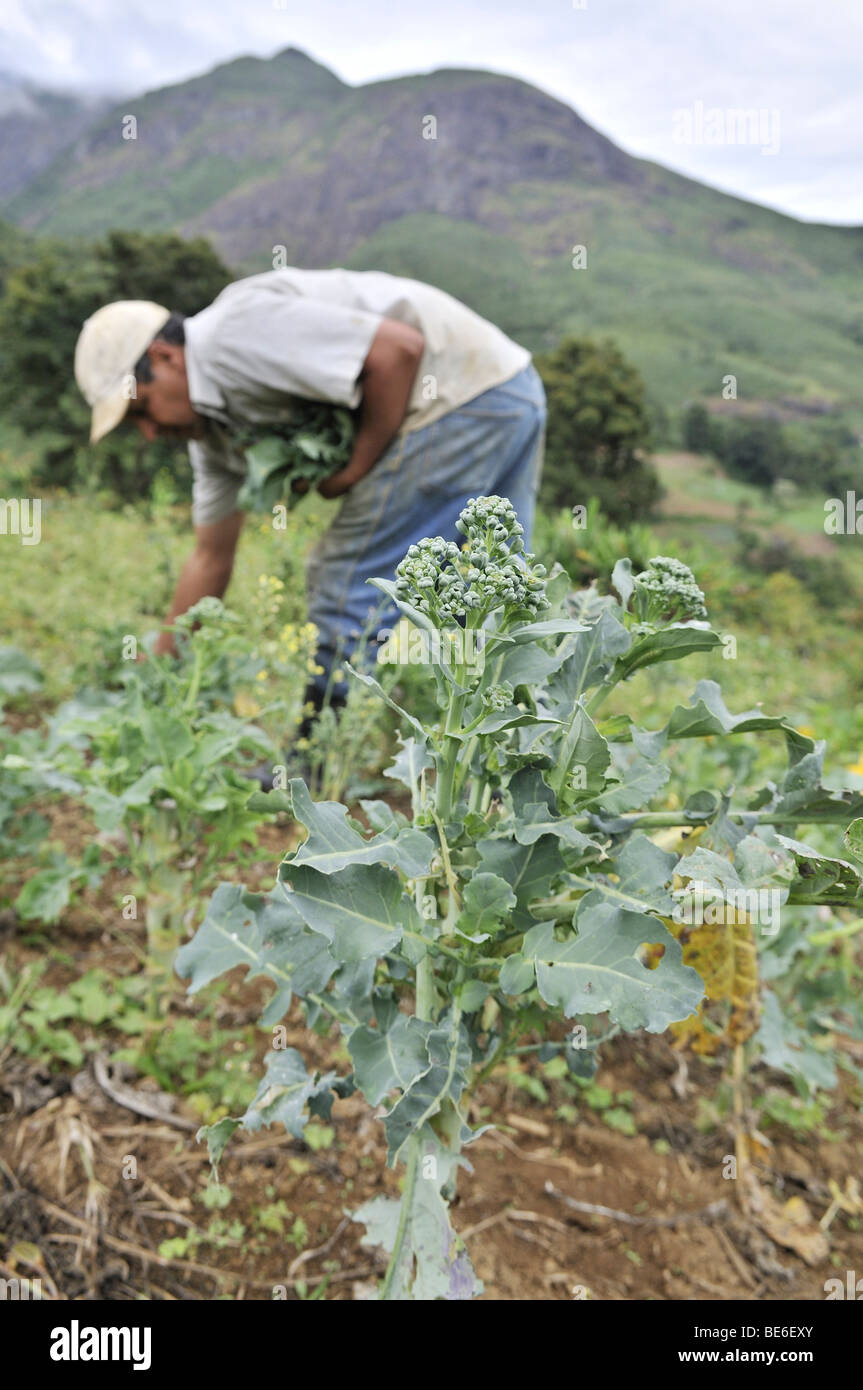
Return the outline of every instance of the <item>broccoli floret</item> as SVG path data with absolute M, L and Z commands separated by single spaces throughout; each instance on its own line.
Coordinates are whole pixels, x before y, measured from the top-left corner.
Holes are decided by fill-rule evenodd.
M 514 696 L 514 690 L 512 685 L 509 681 L 487 687 L 482 693 L 481 699 L 485 708 L 492 712 L 498 712 L 502 711 L 512 704 Z
M 707 618 L 704 595 L 698 586 L 691 570 L 682 562 L 672 557 L 656 556 L 647 563 L 649 567 L 634 577 L 633 609 L 636 616 L 644 623 L 654 626 Z
M 533 556 L 524 552 L 523 529 L 509 500 L 493 496 L 469 500 L 455 525 L 466 538 L 462 547 L 440 537 L 426 538 L 411 546 L 396 572 L 396 595 L 426 614 L 440 627 L 467 617 L 468 612 L 477 613 L 480 623 L 487 614 L 503 607 L 509 617 L 519 613 L 530 618 L 550 606 L 545 596 L 545 566 L 533 564 Z

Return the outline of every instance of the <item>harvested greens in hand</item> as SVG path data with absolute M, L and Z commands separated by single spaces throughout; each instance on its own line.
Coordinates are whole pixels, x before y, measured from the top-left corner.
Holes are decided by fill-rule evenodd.
M 350 459 L 357 413 L 341 406 L 298 398 L 288 419 L 273 424 L 251 425 L 233 433 L 234 442 L 244 452 L 248 465 L 248 475 L 238 498 L 240 508 L 258 512 L 271 512 L 273 507 L 281 503 L 290 508 L 309 490 L 347 464 Z M 306 487 L 295 487 L 305 481 Z

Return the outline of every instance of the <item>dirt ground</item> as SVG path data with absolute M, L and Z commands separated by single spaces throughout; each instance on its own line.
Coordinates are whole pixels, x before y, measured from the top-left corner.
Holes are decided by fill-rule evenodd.
M 757 1187 L 771 1207 L 766 1225 L 742 1207 L 742 1184 L 722 1177 L 734 1145 L 727 1121 L 706 1129 L 699 1119 L 722 1079 L 719 1066 L 690 1058 L 686 1075 L 665 1038 L 643 1035 L 617 1039 L 603 1051 L 597 1082 L 613 1091 L 632 1090 L 636 1135 L 621 1134 L 583 1106 L 574 1125 L 555 1115 L 560 1096 L 544 1105 L 495 1076 L 476 1095 L 471 1122 L 500 1121 L 465 1152 L 474 1171 L 462 1171 L 452 1216 L 490 1300 L 821 1300 L 826 1279 L 863 1267 L 863 1220 L 849 1211 L 836 1211 L 825 1234 L 817 1228 L 836 1192 L 862 1176 L 863 1117 L 845 1089 L 824 1121 L 833 1139 L 771 1126 L 770 1139 L 756 1154 Z M 0 1277 L 41 1277 L 44 1296 L 62 1299 L 257 1299 L 311 1297 L 324 1279 L 323 1298 L 347 1300 L 370 1298 L 384 1265 L 378 1253 L 359 1244 L 365 1231 L 346 1214 L 379 1193 L 398 1194 L 398 1174 L 386 1168 L 382 1126 L 360 1095 L 334 1102 L 332 1146 L 314 1152 L 279 1128 L 233 1139 L 220 1166 L 220 1178 L 233 1195 L 225 1211 L 207 1210 L 200 1200 L 210 1175 L 205 1146 L 194 1142 L 198 1119 L 179 1100 L 173 1112 L 187 1127 L 141 1116 L 108 1099 L 89 1062 L 79 1070 L 6 1053 L 0 1077 Z M 130 946 L 105 927 L 118 887 L 108 879 L 96 897 L 70 909 L 49 939 L 66 954 L 43 978 L 59 988 L 95 965 L 121 977 L 139 968 Z M 239 1027 L 256 1022 L 267 988 L 236 973 L 217 1007 L 218 1026 Z M 297 1005 L 288 1025 L 288 1045 L 299 1047 L 309 1065 L 330 1066 L 338 1041 L 307 1032 Z M 308 1227 L 301 1250 L 257 1219 L 261 1208 L 279 1200 Z M 0 953 L 13 951 L 17 967 L 40 954 L 40 945 L 7 912 Z M 173 1258 L 158 1252 L 159 1243 L 205 1229 L 213 1215 L 223 1217 L 226 1233 Z M 196 1017 L 199 1004 L 179 995 L 172 1017 Z M 127 1040 L 103 1025 L 98 1043 L 109 1052 Z M 149 1077 L 128 1082 L 145 1099 L 158 1087 Z M 273 849 L 284 849 L 284 831 L 268 826 Z M 246 1230 L 233 1238 L 228 1226 L 239 1219 Z M 604 1210 L 574 1210 L 566 1199 Z M 763 1071 L 750 1085 L 765 1085 Z

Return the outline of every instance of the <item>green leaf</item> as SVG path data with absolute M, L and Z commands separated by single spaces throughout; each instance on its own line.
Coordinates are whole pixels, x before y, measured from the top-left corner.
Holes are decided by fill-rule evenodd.
M 378 832 L 383 832 L 395 835 L 398 831 L 409 823 L 404 815 L 390 806 L 388 802 L 382 800 L 360 799 L 359 803 L 367 818 L 372 829 Z
M 310 931 L 290 897 L 282 893 L 266 897 L 246 892 L 240 885 L 224 883 L 217 888 L 210 901 L 205 918 L 193 939 L 181 948 L 175 960 L 175 970 L 181 977 L 190 977 L 189 993 L 195 993 L 216 977 L 239 965 L 249 966 L 249 979 L 263 974 L 276 985 L 276 992 L 261 1018 L 265 1026 L 278 1021 L 288 1011 L 294 991 L 301 996 L 322 991 L 338 966 L 321 934 Z
M 398 597 L 396 582 L 379 578 L 371 578 L 366 581 L 385 594 L 391 601 L 414 626 L 429 633 L 437 633 L 437 629 L 431 619 L 417 608 Z
M 475 943 L 485 940 L 505 922 L 516 905 L 516 897 L 508 883 L 493 873 L 478 872 L 467 882 L 462 899 L 462 910 L 456 922 L 456 931 Z
M 325 937 L 331 943 L 331 953 L 339 963 L 348 963 L 386 954 L 398 944 L 405 929 L 419 933 L 422 925 L 415 906 L 403 892 L 398 878 L 394 872 L 380 865 L 353 865 L 332 874 L 324 874 L 315 869 L 284 861 L 279 870 L 280 880 L 289 882 L 292 889 L 290 901 L 311 928 Z
M 421 738 L 409 737 L 405 739 L 398 735 L 401 746 L 394 762 L 384 770 L 384 776 L 400 781 L 404 784 L 415 798 L 418 794 L 422 772 L 434 766 L 433 761 L 424 733 Z
M 411 1084 L 384 1118 L 384 1125 L 388 1141 L 388 1164 L 394 1166 L 410 1136 L 424 1126 L 440 1109 L 444 1099 L 457 1103 L 466 1084 L 471 1055 L 469 1036 L 461 1020 L 458 1009 L 453 1008 L 429 1031 L 425 1043 L 429 1065 Z
M 290 794 L 288 790 L 279 788 L 272 788 L 267 791 L 259 790 L 253 793 L 246 803 L 246 810 L 262 813 L 273 813 L 286 812 L 292 815 L 292 803 Z
M 355 668 L 348 662 L 342 663 L 352 676 L 371 689 L 395 712 L 409 725 L 423 742 L 425 741 L 425 732 L 422 725 L 411 715 L 395 702 L 384 690 L 378 681 L 370 675 Z
M 689 624 L 675 624 L 636 639 L 626 653 L 616 661 L 614 675 L 618 681 L 630 676 L 634 671 L 661 662 L 681 659 L 695 653 L 708 651 L 722 644 L 720 637 L 705 625 Z
M 77 877 L 77 871 L 72 863 L 40 870 L 26 882 L 15 900 L 15 910 L 23 920 L 38 920 L 46 924 L 54 924 L 69 903 L 72 885 Z
M 553 834 L 570 847 L 580 851 L 593 847 L 594 843 L 569 821 L 554 814 L 555 796 L 538 769 L 527 767 L 518 771 L 511 779 L 509 789 L 514 815 L 513 837 L 521 844 L 531 844 L 544 835 Z
M 489 994 L 491 988 L 490 984 L 480 979 L 468 979 L 458 989 L 458 998 L 463 1012 L 467 1014 L 475 1012 L 482 1006 Z
M 280 1123 L 297 1139 L 302 1139 L 307 1119 L 305 1112 L 308 1103 L 331 1091 L 332 1084 L 338 1079 L 335 1072 L 313 1075 L 307 1072 L 303 1058 L 295 1048 L 270 1052 L 266 1062 L 266 1074 L 260 1084 L 256 1095 L 242 1118 L 243 1126 L 252 1133 L 264 1125 Z
M 671 770 L 663 764 L 651 762 L 637 754 L 627 757 L 624 751 L 626 745 L 610 745 L 615 768 L 622 779 L 618 785 L 609 786 L 595 798 L 591 804 L 601 808 L 601 812 L 616 815 L 629 811 L 644 809 L 669 780 Z
M 863 818 L 857 818 L 851 822 L 844 834 L 844 842 L 849 851 L 857 857 L 863 857 Z
M 443 1192 L 452 1184 L 458 1164 L 464 1162 L 444 1149 L 431 1130 L 423 1130 L 420 1168 L 407 1212 L 402 1253 L 390 1292 L 391 1297 L 398 1300 L 447 1301 L 469 1300 L 483 1292 L 483 1285 L 476 1278 L 462 1240 L 452 1228 Z M 366 1226 L 366 1234 L 359 1243 L 365 1247 L 381 1247 L 389 1256 L 394 1251 L 402 1214 L 402 1203 L 380 1195 L 365 1203 L 352 1214 L 352 1220 Z
M 515 644 L 531 643 L 549 637 L 590 631 L 590 625 L 569 618 L 557 617 L 516 625 L 508 629 L 505 636 Z
M 846 822 L 863 813 L 863 795 L 855 791 L 836 792 L 825 788 L 822 784 L 823 761 L 825 745 L 820 741 L 812 749 L 801 754 L 798 746 L 792 745 L 788 749 L 792 763 L 770 806 L 771 811 L 784 815 L 791 815 L 800 822 L 816 819 L 825 819 Z
M 579 634 L 569 648 L 568 655 L 548 684 L 548 698 L 552 713 L 564 720 L 570 720 L 574 706 L 580 703 L 585 692 L 600 684 L 611 671 L 616 661 L 630 646 L 630 635 L 608 608 L 602 610 L 598 619 L 587 631 Z
M 499 978 L 499 987 L 504 993 L 515 996 L 526 992 L 534 987 L 536 982 L 536 970 L 534 961 L 517 952 L 507 957 L 500 971 Z
M 514 840 L 490 838 L 479 844 L 480 868 L 498 876 L 507 882 L 516 894 L 516 906 L 512 913 L 512 924 L 523 929 L 532 925 L 534 920 L 528 910 L 530 903 L 538 898 L 546 896 L 554 880 L 566 867 L 556 836 L 544 835 L 531 844 L 523 846 Z
M 406 828 L 393 835 L 385 831 L 370 839 L 365 839 L 347 821 L 348 809 L 337 802 L 313 802 L 305 783 L 300 779 L 291 779 L 290 790 L 294 818 L 309 829 L 308 838 L 286 862 L 295 865 L 303 864 L 326 874 L 335 873 L 353 864 L 386 864 L 399 869 L 409 878 L 420 877 L 428 872 L 435 847 L 431 838 L 418 829 Z
M 354 1072 L 357 1085 L 371 1105 L 377 1106 L 395 1086 L 405 1090 L 430 1067 L 427 1045 L 428 1035 L 432 1025 L 398 1012 L 390 1027 L 374 1029 L 365 1026 L 356 1028 L 351 1032 L 347 1045 L 354 1064 Z
M 794 862 L 798 881 L 795 886 L 806 896 L 825 895 L 834 895 L 850 902 L 859 896 L 862 887 L 860 873 L 855 867 L 844 860 L 826 855 L 808 845 L 777 833 L 776 841 L 790 852 Z
M 548 719 L 514 705 L 511 705 L 502 710 L 489 713 L 468 736 L 457 732 L 454 736 L 460 738 L 471 738 L 475 735 L 485 735 L 511 728 L 530 726 L 540 726 L 551 729 L 558 721 Z
M 626 611 L 628 607 L 629 601 L 635 586 L 633 577 L 631 560 L 627 557 L 622 557 L 616 562 L 612 571 L 611 582 L 620 597 L 622 609 Z
M 805 1033 L 784 1014 L 777 996 L 772 992 L 767 992 L 764 997 L 761 1023 L 756 1038 L 766 1064 L 791 1076 L 800 1078 L 810 1093 L 819 1088 L 832 1089 L 837 1085 L 837 1074 L 829 1056 L 817 1050 Z
M 240 1127 L 241 1121 L 226 1116 L 211 1125 L 202 1127 L 197 1131 L 196 1138 L 199 1143 L 206 1138 L 209 1159 L 214 1169 L 217 1169 L 225 1149 L 236 1129 Z
M 43 682 L 41 669 L 23 650 L 10 646 L 2 646 L 0 650 L 0 696 L 16 696 L 20 694 L 32 693 L 40 689 Z
M 732 716 L 723 701 L 719 685 L 713 680 L 702 680 L 697 683 L 689 707 L 678 706 L 673 710 L 667 725 L 658 735 L 664 741 L 682 738 L 776 730 L 784 734 L 788 743 L 802 754 L 813 750 L 814 744 L 812 739 L 800 733 L 788 723 L 784 716 L 771 716 L 756 708 Z
M 567 807 L 591 800 L 602 791 L 605 785 L 605 777 L 611 756 L 608 744 L 598 730 L 582 705 L 578 704 L 574 708 L 565 731 L 555 751 L 555 764 L 549 776 L 549 783 L 556 795 Z M 579 776 L 570 784 L 574 769 L 579 769 Z
M 557 942 L 552 923 L 540 923 L 529 932 L 522 949 L 524 956 L 535 960 L 539 993 L 546 1002 L 561 1009 L 566 1016 L 608 1012 L 612 1021 L 629 1031 L 639 1028 L 658 1033 L 693 1013 L 704 994 L 702 980 L 692 968 L 683 965 L 681 946 L 658 919 L 605 902 L 581 909 L 576 920 L 578 935 Z M 663 943 L 666 952 L 654 970 L 648 969 L 638 958 L 639 947 L 651 943 Z
M 678 859 L 676 855 L 664 851 L 654 844 L 643 833 L 635 833 L 617 854 L 614 864 L 615 882 L 596 873 L 593 878 L 580 880 L 580 885 L 591 884 L 591 890 L 582 901 L 582 910 L 606 901 L 641 912 L 648 909 L 666 917 L 671 915 L 674 905 L 669 888 Z

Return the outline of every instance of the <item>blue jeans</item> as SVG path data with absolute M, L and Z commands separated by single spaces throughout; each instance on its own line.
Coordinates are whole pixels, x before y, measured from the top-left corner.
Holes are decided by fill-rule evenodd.
M 307 568 L 309 619 L 317 625 L 319 636 L 317 662 L 324 670 L 314 683 L 323 691 L 337 661 L 350 657 L 365 628 L 372 658 L 378 630 L 395 626 L 399 614 L 366 580 L 373 577 L 391 579 L 410 545 L 423 537 L 437 536 L 462 542 L 454 523 L 470 498 L 496 494 L 510 499 L 525 530 L 525 547 L 529 547 L 543 454 L 546 402 L 540 377 L 532 362 L 508 381 L 481 394 L 422 428 L 399 435 L 367 474 L 346 496 L 334 521 L 312 553 Z M 340 681 L 331 685 L 331 694 L 339 698 L 346 693 L 346 684 Z

